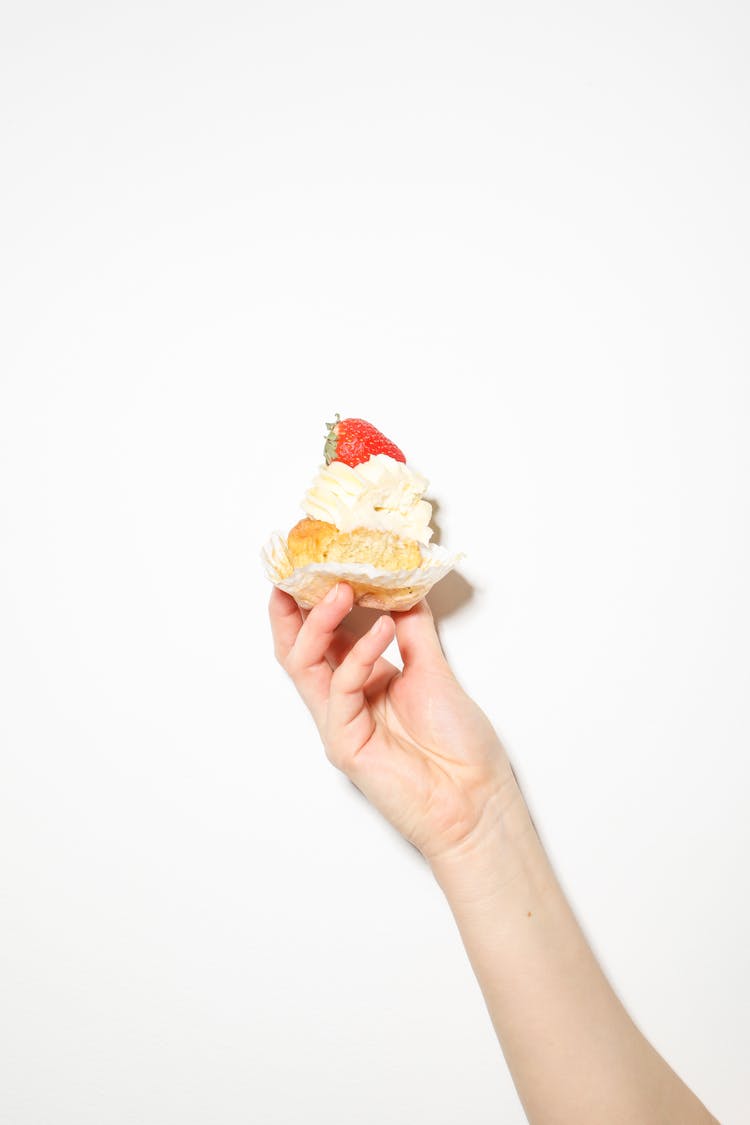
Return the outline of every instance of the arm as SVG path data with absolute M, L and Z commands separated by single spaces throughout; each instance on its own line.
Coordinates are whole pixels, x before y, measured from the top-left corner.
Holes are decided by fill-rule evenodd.
M 444 659 L 426 601 L 407 612 L 382 617 L 358 640 L 339 627 L 353 605 L 351 588 L 343 585 L 304 618 L 291 598 L 274 589 L 270 609 L 277 658 L 292 677 L 315 720 L 329 758 L 424 855 L 450 905 L 528 1119 L 534 1125 L 698 1125 L 716 1121 L 636 1028 L 608 983 L 580 929 L 548 862 L 504 751 L 487 717 L 462 690 Z M 395 633 L 405 666 L 400 672 L 382 657 Z
M 610 986 L 583 935 L 559 885 L 519 796 L 519 807 L 482 840 L 432 865 L 452 910 L 523 1106 L 532 1125 L 585 1125 L 606 1122 L 610 1125 L 698 1125 L 716 1121 L 637 1029 Z

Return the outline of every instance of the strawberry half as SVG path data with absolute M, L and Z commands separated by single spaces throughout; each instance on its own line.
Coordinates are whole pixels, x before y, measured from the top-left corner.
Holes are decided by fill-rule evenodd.
M 385 454 L 398 461 L 405 463 L 406 459 L 401 450 L 377 429 L 365 420 L 358 418 L 349 418 L 342 420 L 336 413 L 336 422 L 326 424 L 328 431 L 326 438 L 324 452 L 326 464 L 336 461 L 342 462 L 352 467 L 367 461 L 372 455 Z

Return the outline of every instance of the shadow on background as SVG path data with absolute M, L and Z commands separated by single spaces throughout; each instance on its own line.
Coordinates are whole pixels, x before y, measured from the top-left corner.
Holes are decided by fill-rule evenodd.
M 465 606 L 475 594 L 474 586 L 455 569 L 434 586 L 427 597 L 439 634 L 441 622 Z M 360 637 L 370 628 L 382 611 L 370 609 L 355 605 L 344 621 L 346 631 Z
M 432 588 L 427 597 L 438 631 L 443 620 L 464 607 L 474 595 L 475 589 L 457 570 L 453 570 Z M 355 606 L 345 621 L 346 630 L 359 637 L 369 629 L 381 611 Z M 443 536 L 439 518 L 439 502 L 431 499 L 432 511 L 430 522 L 433 532 L 431 542 L 439 545 Z

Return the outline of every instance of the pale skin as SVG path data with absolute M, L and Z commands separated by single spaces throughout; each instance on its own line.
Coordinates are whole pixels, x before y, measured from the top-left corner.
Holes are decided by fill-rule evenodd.
M 559 885 L 532 822 L 505 751 L 489 719 L 460 686 L 445 659 L 426 600 L 406 612 L 381 615 L 370 630 L 357 639 L 342 625 L 353 604 L 352 588 L 342 583 L 307 614 L 290 596 L 274 588 L 269 607 L 276 657 L 289 674 L 314 718 L 328 758 L 424 856 L 450 906 L 530 1125 L 703 1125 L 717 1121 L 638 1030 L 602 972 Z M 382 656 L 395 635 L 404 667 L 396 668 Z

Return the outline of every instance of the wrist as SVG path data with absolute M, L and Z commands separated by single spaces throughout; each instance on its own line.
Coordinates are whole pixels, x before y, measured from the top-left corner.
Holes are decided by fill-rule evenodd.
M 500 901 L 510 908 L 516 905 L 518 909 L 546 894 L 555 882 L 551 867 L 535 829 L 528 809 L 515 778 L 509 781 L 487 801 L 479 822 L 468 836 L 429 861 L 432 872 L 454 911 Z

